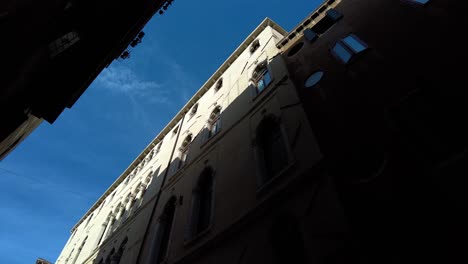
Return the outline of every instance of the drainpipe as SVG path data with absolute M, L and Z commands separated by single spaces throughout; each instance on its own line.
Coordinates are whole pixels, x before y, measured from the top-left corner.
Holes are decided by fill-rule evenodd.
M 161 186 L 156 199 L 152 210 L 151 215 L 146 228 L 142 242 L 140 246 L 136 261 L 136 264 L 140 264 L 141 260 L 141 255 L 143 248 L 143 246 L 147 238 L 149 229 L 155 215 L 156 209 L 159 202 L 166 179 L 170 169 L 170 165 L 174 155 L 176 148 L 178 144 L 180 134 L 182 130 L 182 126 L 184 121 L 185 116 L 185 112 L 180 122 L 179 130 L 177 134 L 176 140 L 173 147 L 167 166 L 166 172 L 164 174 Z

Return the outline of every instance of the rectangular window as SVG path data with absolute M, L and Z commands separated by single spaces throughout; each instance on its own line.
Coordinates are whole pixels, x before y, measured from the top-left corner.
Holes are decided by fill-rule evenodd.
M 189 232 L 189 240 L 195 237 L 210 227 L 212 217 L 213 193 L 213 183 L 212 172 L 213 172 L 211 168 L 206 168 L 199 177 L 199 179 L 195 189 L 193 193 L 192 204 L 192 213 L 191 224 Z
M 257 128 L 256 137 L 256 148 L 257 154 L 261 163 L 260 165 L 261 171 L 261 185 L 266 183 L 279 174 L 282 170 L 286 168 L 290 162 L 288 151 L 287 143 L 285 140 L 279 121 L 274 119 L 275 118 L 270 116 L 263 119 Z
M 367 48 L 357 37 L 353 35 L 350 35 L 348 36 L 342 40 L 348 47 L 352 49 L 354 53 L 358 53 L 363 51 Z
M 263 146 L 263 153 L 266 170 L 268 177 L 272 177 L 278 173 L 288 164 L 288 160 L 286 148 L 282 135 L 280 130 L 276 130 L 269 134 L 267 138 L 262 140 L 264 140 L 269 142 Z
M 271 82 L 271 76 L 268 70 L 267 70 L 263 72 L 260 78 L 257 82 L 257 92 L 259 93 L 265 89 Z
M 331 19 L 331 20 L 335 22 L 342 18 L 344 16 L 341 13 L 334 9 L 330 9 L 326 12 L 326 16 Z
M 333 47 L 331 51 L 332 51 L 333 55 L 343 62 L 343 63 L 348 64 L 353 57 L 369 48 L 367 46 L 364 42 L 363 42 L 356 36 L 353 34 L 351 34 L 346 37 L 338 41 Z
M 188 146 L 186 149 L 181 152 L 180 159 L 178 166 L 179 169 L 183 167 L 185 164 L 186 163 L 189 151 L 189 150 Z
M 208 130 L 208 138 L 210 138 L 215 135 L 220 131 L 220 122 L 219 118 L 215 120 L 214 120 L 212 124 L 210 126 Z
M 333 52 L 342 62 L 347 63 L 348 63 L 352 56 L 352 53 L 345 48 L 344 45 L 339 42 L 337 43 L 336 43 L 332 50 Z

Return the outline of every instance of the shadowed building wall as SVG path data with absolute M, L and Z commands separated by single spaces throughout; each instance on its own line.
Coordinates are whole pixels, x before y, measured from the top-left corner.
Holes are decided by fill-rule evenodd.
M 460 24 L 450 16 L 455 7 L 442 0 L 423 1 L 365 0 L 331 0 L 323 3 L 289 33 L 267 18 L 245 40 L 81 219 L 72 230 L 72 236 L 59 257 L 57 263 L 400 263 L 413 263 L 419 260 L 463 259 L 462 246 L 451 239 L 466 235 L 464 187 L 466 131 L 461 122 L 466 104 L 465 97 L 455 89 L 441 89 L 456 71 L 456 51 L 450 49 L 453 36 L 448 36 L 446 42 L 434 38 L 433 31 L 460 30 Z

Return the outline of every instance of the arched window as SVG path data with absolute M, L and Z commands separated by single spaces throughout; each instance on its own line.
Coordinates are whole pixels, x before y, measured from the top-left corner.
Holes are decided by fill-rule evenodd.
M 219 132 L 221 128 L 221 118 L 220 120 L 221 112 L 221 107 L 219 106 L 217 106 L 212 112 L 209 118 L 208 123 L 208 138 L 212 138 L 211 137 Z
M 119 220 L 121 219 L 122 213 L 122 205 L 120 202 L 116 207 L 113 214 L 114 216 L 111 221 L 110 224 L 110 232 L 112 232 L 116 230 L 118 228 L 119 224 Z
M 104 238 L 105 239 L 107 237 L 110 232 L 111 226 L 112 217 L 112 213 L 111 211 L 103 224 L 104 228 L 104 229 L 101 234 L 98 241 L 97 245 L 100 245 Z
M 93 212 L 89 217 L 84 227 L 88 227 L 87 226 L 92 218 L 94 214 Z
M 262 61 L 264 62 L 259 63 L 255 69 L 252 75 L 252 80 L 254 83 L 256 88 L 257 94 L 261 92 L 271 83 L 272 79 L 270 73 L 269 73 L 266 61 Z
M 178 167 L 179 168 L 183 167 L 185 164 L 187 160 L 188 154 L 189 154 L 190 144 L 192 140 L 192 136 L 190 133 L 184 140 L 180 149 L 180 161 Z
M 138 199 L 137 197 L 138 193 L 133 192 L 130 198 L 129 205 L 129 215 L 133 213 L 134 207 Z
M 118 202 L 120 203 L 116 206 L 115 211 L 116 220 L 119 220 L 122 216 L 124 207 L 123 209 L 123 207 L 121 202 Z
M 217 92 L 223 85 L 223 78 L 220 78 L 217 82 L 215 86 L 215 92 Z
M 272 116 L 266 116 L 261 122 L 256 131 L 257 149 L 261 163 L 262 173 L 262 184 L 265 183 L 275 176 L 282 170 L 284 169 L 289 162 L 287 148 L 280 124 L 276 117 Z
M 213 172 L 212 168 L 208 167 L 203 170 L 200 176 L 193 192 L 192 204 L 191 231 L 191 237 L 195 236 L 208 228 L 211 222 L 212 217 L 213 193 Z
M 106 201 L 104 200 L 101 204 L 98 210 L 97 214 L 98 216 L 100 212 L 105 204 Z
M 149 159 L 147 160 L 151 160 L 153 158 L 155 151 L 155 149 L 154 149 L 150 151 L 147 158 Z
M 190 116 L 191 116 L 195 115 L 198 109 L 198 103 L 196 103 L 192 108 L 190 112 Z
M 134 206 L 136 203 L 136 208 L 139 208 L 141 206 L 142 202 L 143 199 L 142 199 L 144 195 L 146 190 L 145 186 L 141 183 L 139 183 L 135 189 L 134 192 L 136 194 L 133 201 Z
M 105 264 L 114 264 L 110 261 L 112 261 L 112 258 L 115 252 L 115 248 L 113 248 L 107 257 L 105 261 Z
M 160 151 L 163 141 L 160 141 L 160 142 L 157 146 L 155 150 L 155 154 L 158 154 Z
M 144 182 L 147 187 L 149 186 L 153 178 L 153 171 L 150 171 L 147 175 L 144 181 Z
M 129 238 L 125 237 L 120 246 L 118 250 L 114 255 L 112 258 L 112 264 L 119 264 L 123 255 L 124 251 L 125 251 L 125 247 L 128 241 L 128 239 Z
M 73 264 L 75 264 L 85 244 L 88 237 L 85 237 L 85 238 L 81 244 L 77 251 L 77 253 L 72 263 Z
M 110 220 L 109 225 L 109 231 L 107 235 L 108 236 L 111 232 L 112 234 L 113 228 L 114 230 L 114 225 L 116 221 L 116 219 L 115 215 L 113 215 Z
M 123 204 L 124 208 L 124 210 L 122 218 L 122 222 L 126 221 L 130 215 L 132 203 L 131 203 L 133 200 L 131 191 L 130 193 L 128 193 L 125 199 Z
M 74 229 L 71 236 L 67 242 L 66 245 L 70 244 L 70 243 L 73 239 L 77 231 L 77 229 Z
M 115 195 L 116 191 L 115 190 L 112 194 L 110 199 L 109 202 L 112 201 Z
M 251 54 L 252 54 L 260 47 L 260 43 L 258 39 L 257 39 L 253 41 L 249 49 Z
M 70 259 L 74 251 L 74 248 L 73 248 L 66 259 L 65 258 L 65 263 L 69 263 L 68 262 Z
M 176 202 L 176 198 L 172 197 L 166 204 L 163 212 L 159 219 L 159 227 L 157 232 L 156 243 L 156 247 L 154 251 L 153 259 L 152 263 L 156 263 L 158 264 L 162 262 L 165 258 L 167 254 L 169 241 L 173 223 L 175 212 Z

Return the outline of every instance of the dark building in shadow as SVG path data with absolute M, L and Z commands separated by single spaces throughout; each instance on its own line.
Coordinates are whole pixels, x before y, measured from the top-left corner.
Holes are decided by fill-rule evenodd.
M 289 33 L 267 18 L 245 40 L 73 228 L 72 235 L 56 263 L 242 263 L 374 263 L 465 262 L 463 238 L 467 235 L 465 192 L 467 133 L 463 121 L 467 100 L 462 90 L 448 87 L 451 80 L 460 80 L 455 35 L 435 38 L 434 32 L 462 32 L 462 20 L 458 15 L 463 5 L 453 1 L 393 0 L 331 0 L 322 4 Z
M 129 47 L 135 47 L 145 35 L 140 31 L 155 12 L 163 13 L 173 0 L 103 1 L 88 1 L 60 0 L 32 1 L 28 0 L 14 1 L 7 0 L 0 3 L 0 47 L 2 51 L 0 83 L 0 116 L 2 123 L 0 130 L 0 159 L 4 158 L 10 151 L 26 137 L 44 120 L 52 124 L 64 109 L 72 106 L 101 71 L 115 59 L 120 58 L 124 59 L 129 57 Z
M 468 173 L 467 166 L 468 128 L 462 121 L 468 110 L 467 94 L 454 83 L 462 82 L 462 64 L 466 57 L 458 53 L 457 40 L 462 34 L 463 19 L 459 12 L 463 9 L 463 4 L 450 1 L 426 1 L 418 0 L 396 1 L 349 1 L 343 0 L 332 10 L 325 11 L 325 17 L 316 23 L 308 23 L 316 16 L 320 16 L 320 8 L 307 18 L 281 42 L 291 78 L 294 82 L 317 140 L 329 173 L 335 184 L 351 230 L 354 253 L 364 263 L 404 263 L 429 261 L 456 262 L 466 258 L 462 253 L 466 243 L 461 242 L 467 234 L 466 217 L 468 197 L 463 189 L 468 183 L 464 176 Z

